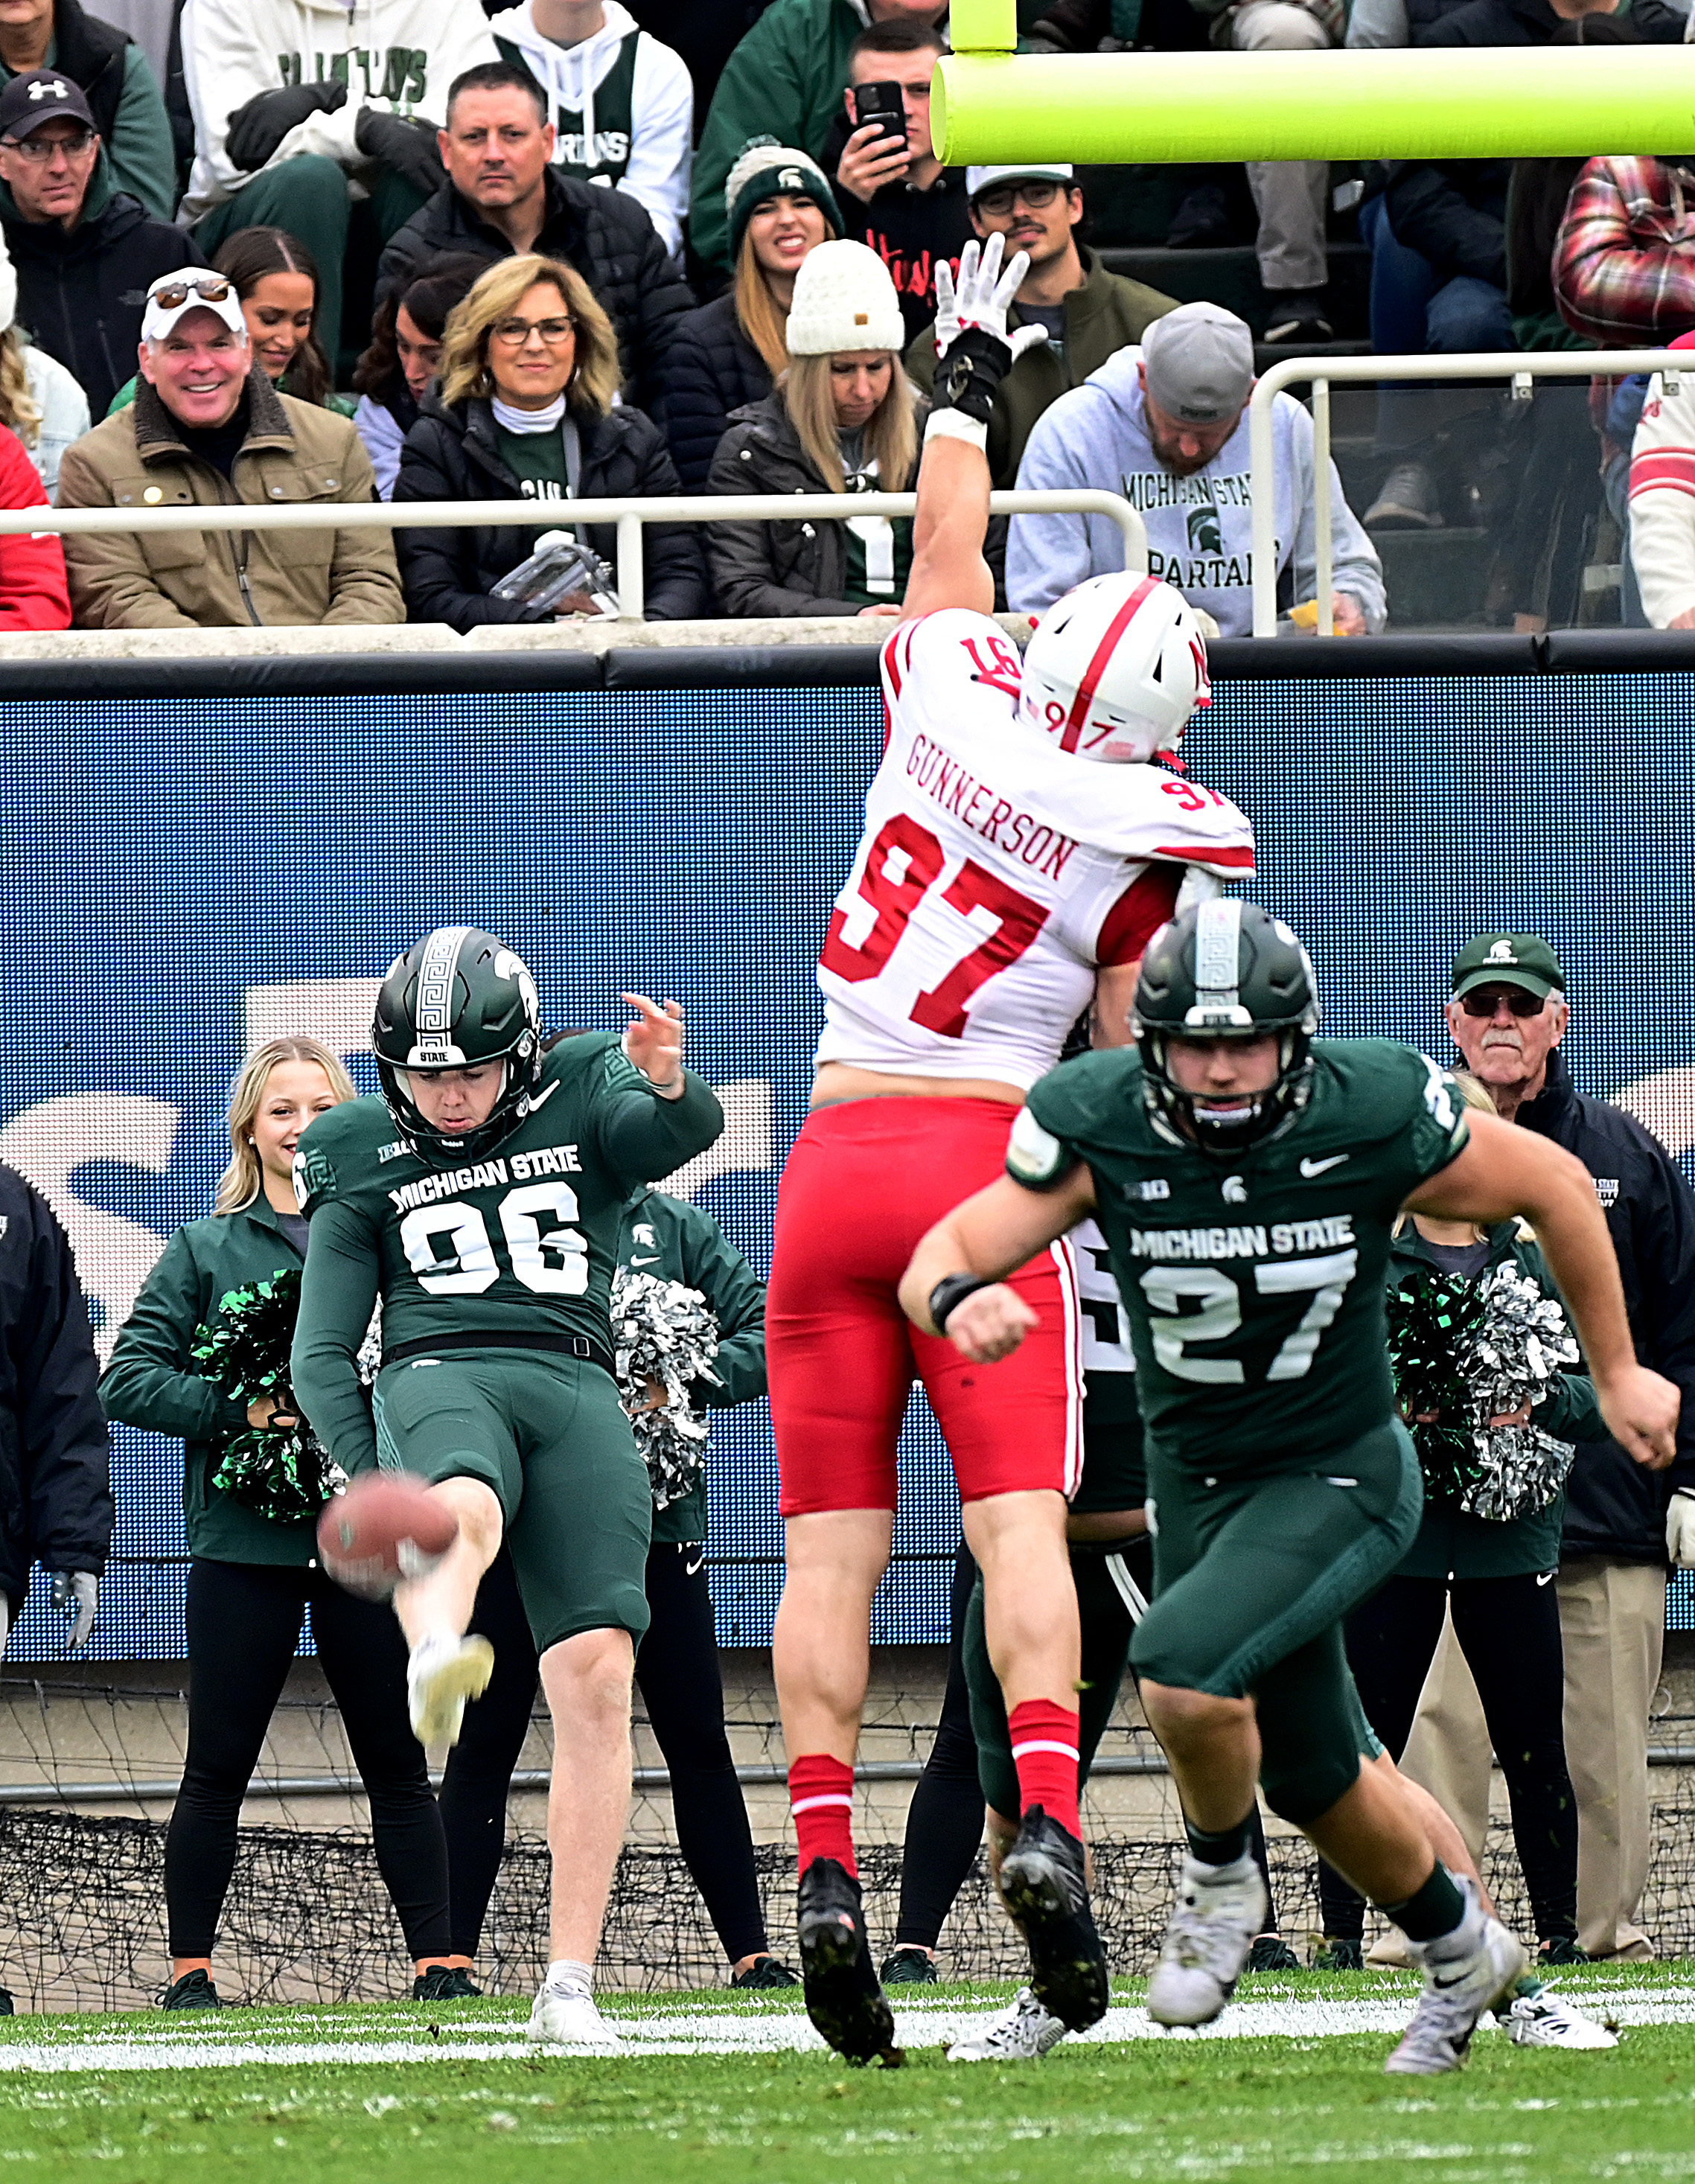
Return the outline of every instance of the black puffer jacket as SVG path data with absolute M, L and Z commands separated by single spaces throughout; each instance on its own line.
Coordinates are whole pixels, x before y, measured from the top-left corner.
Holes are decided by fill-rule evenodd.
M 733 291 L 686 315 L 678 322 L 668 362 L 666 426 L 671 451 L 685 493 L 705 492 L 713 460 L 733 411 L 761 402 L 772 391 L 772 377 L 761 355 L 741 329 Z
M 1547 44 L 1552 41 L 1563 20 L 1545 0 L 1408 0 L 1409 42 L 1415 46 L 1483 47 Z M 1627 0 L 1628 20 L 1643 42 L 1675 43 L 1684 42 L 1687 18 L 1667 0 Z
M 86 1307 L 65 1234 L 41 1195 L 15 1171 L 0 1165 L 0 1586 L 14 1618 L 23 1603 L 32 1561 L 53 1570 L 103 1572 L 113 1529 L 108 1431 L 98 1395 L 98 1370 Z
M 584 278 L 611 318 L 617 337 L 626 399 L 661 421 L 670 351 L 679 320 L 694 307 L 694 296 L 670 260 L 645 209 L 623 191 L 598 188 L 549 167 L 545 176 L 546 217 L 532 250 L 568 264 Z M 390 240 L 379 259 L 376 301 L 410 282 L 434 255 L 465 253 L 493 263 L 514 254 L 506 236 L 482 219 L 474 205 L 448 182 Z
M 538 532 L 527 527 L 402 530 L 394 533 L 410 620 L 445 622 L 463 633 L 482 623 L 533 623 L 547 617 L 520 605 L 488 596 L 491 586 L 529 556 Z M 521 483 L 500 456 L 489 403 L 476 398 L 448 409 L 431 393 L 404 447 L 394 500 L 522 499 Z M 656 426 L 638 410 L 621 407 L 605 417 L 578 418 L 582 454 L 579 491 L 583 498 L 646 498 L 677 493 L 676 473 Z M 646 620 L 674 620 L 705 616 L 711 609 L 696 528 L 686 526 L 656 525 L 644 527 Z M 588 526 L 589 543 L 610 563 L 616 563 L 616 532 L 612 526 Z M 559 502 L 560 522 L 568 523 L 570 503 Z
M 835 521 L 807 520 L 761 523 L 721 521 L 706 526 L 706 549 L 711 576 L 721 613 L 737 618 L 848 616 L 860 613 L 860 606 L 842 596 L 848 563 L 842 526 Z M 781 393 L 774 390 L 764 401 L 735 412 L 711 467 L 707 490 L 722 494 L 823 493 L 829 488 L 805 453 Z M 1006 521 L 991 518 L 984 552 L 995 580 L 997 610 L 1004 610 Z M 920 397 L 917 410 L 921 440 L 929 403 Z M 844 499 L 844 515 L 853 513 L 852 499 Z
M 1463 275 L 1504 289 L 1506 285 L 1506 219 L 1511 161 L 1398 162 L 1390 170 L 1386 204 L 1395 240 L 1426 258 L 1441 283 Z
M 1666 1148 L 1641 1123 L 1609 1102 L 1578 1095 L 1558 1050 L 1551 1055 L 1543 1092 L 1519 1108 L 1516 1121 L 1575 1154 L 1594 1179 L 1615 1251 L 1638 1360 L 1677 1384 L 1682 1392 L 1676 1459 L 1670 1472 L 1651 1472 L 1636 1463 L 1612 1440 L 1579 1443 L 1568 1490 L 1562 1557 L 1605 1555 L 1642 1564 L 1664 1564 L 1665 1509 L 1673 1487 L 1695 1487 L 1695 1195 Z
M 186 231 L 151 217 L 136 198 L 114 190 L 104 148 L 98 155 L 81 220 L 67 234 L 57 222 L 25 221 L 8 187 L 0 183 L 0 229 L 18 276 L 17 321 L 45 352 L 66 366 L 87 393 L 93 423 L 102 421 L 117 389 L 134 376 L 147 288 L 157 276 L 200 263 L 200 256 Z

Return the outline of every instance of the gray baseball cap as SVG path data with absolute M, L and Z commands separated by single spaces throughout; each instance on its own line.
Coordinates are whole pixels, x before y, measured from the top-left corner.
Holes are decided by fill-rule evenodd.
M 1141 347 L 1148 392 L 1162 410 L 1186 424 L 1213 425 L 1238 415 L 1246 402 L 1254 380 L 1253 342 L 1249 326 L 1234 314 L 1208 301 L 1187 303 L 1153 320 L 1144 333 Z

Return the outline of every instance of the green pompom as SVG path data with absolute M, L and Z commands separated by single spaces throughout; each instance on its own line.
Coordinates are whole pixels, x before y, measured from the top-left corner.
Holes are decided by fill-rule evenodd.
M 298 1269 L 284 1269 L 267 1279 L 227 1292 L 220 1301 L 218 1323 L 198 1329 L 191 1353 L 201 1376 L 245 1407 L 268 1397 L 285 1415 L 296 1415 L 288 1369 L 303 1278 Z M 288 1427 L 243 1428 L 226 1441 L 210 1483 L 221 1492 L 271 1521 L 290 1523 L 312 1516 L 346 1481 L 346 1475 L 302 1420 Z

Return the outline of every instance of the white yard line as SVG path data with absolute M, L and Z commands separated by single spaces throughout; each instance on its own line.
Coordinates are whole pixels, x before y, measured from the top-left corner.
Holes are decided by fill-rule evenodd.
M 423 2025 L 384 2037 L 357 2036 L 343 2040 L 261 2039 L 226 2021 L 114 2037 L 92 2031 L 43 2041 L 0 2041 L 0 2071 L 68 2074 L 324 2064 L 429 2064 L 445 2060 L 514 2060 L 531 2053 L 521 2019 L 460 2035 L 446 2026 L 432 2039 Z M 1408 2020 L 1412 1993 L 1375 1999 L 1268 1998 L 1235 2004 L 1217 2024 L 1194 2033 L 1155 2026 L 1140 2005 L 1115 2007 L 1100 2025 L 1079 2037 L 1092 2044 L 1115 2045 L 1141 2040 L 1235 2039 L 1267 2036 L 1305 2039 L 1399 2032 Z M 624 2056 L 817 2052 L 824 2045 L 802 2014 L 789 2011 L 748 2014 L 709 2008 L 612 2016 L 624 2040 Z M 1620 2026 L 1695 2023 L 1695 1986 L 1589 1992 L 1583 1997 L 1592 2014 L 1607 2015 Z M 916 2003 L 896 2010 L 897 2041 L 915 2048 L 943 2045 L 979 2029 L 997 2011 Z

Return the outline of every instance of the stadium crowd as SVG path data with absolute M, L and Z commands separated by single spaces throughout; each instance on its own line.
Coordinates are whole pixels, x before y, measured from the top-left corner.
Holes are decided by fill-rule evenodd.
M 1672 157 L 1154 169 L 941 168 L 929 147 L 929 86 L 948 18 L 933 0 L 711 0 L 687 9 L 611 0 L 412 0 L 392 23 L 331 28 L 307 0 L 9 0 L 0 23 L 0 504 L 129 507 L 455 497 L 538 501 L 750 492 L 854 494 L 906 485 L 936 362 L 937 271 L 994 233 L 1029 258 L 1011 323 L 1039 330 L 996 397 L 989 444 L 995 485 L 1107 487 L 1146 520 L 1151 562 L 1227 636 L 1251 627 L 1246 398 L 1266 353 L 1511 351 L 1668 343 L 1695 331 L 1688 168 Z M 1514 401 L 1486 389 L 1387 382 L 1341 422 L 1327 479 L 1316 476 L 1311 419 L 1291 396 L 1275 404 L 1280 628 L 1313 627 L 1317 498 L 1331 500 L 1334 627 L 1345 635 L 1432 624 L 1539 629 L 1597 617 L 1681 628 L 1695 615 L 1695 428 L 1681 392 L 1595 376 Z M 9 538 L 0 543 L 0 629 L 535 621 L 613 608 L 609 532 L 588 533 L 561 582 L 528 569 L 538 526 L 465 532 L 212 533 Z M 1675 0 L 1019 0 L 1020 43 L 1029 53 L 1683 41 L 1690 20 Z M 911 522 L 845 519 L 646 530 L 647 618 L 879 615 L 911 559 Z M 1118 532 L 1096 518 L 1015 518 L 992 552 L 1001 608 L 1038 610 L 1080 574 L 1118 566 Z
M 1540 1972 L 1591 1958 L 1647 1955 L 1648 1728 L 1670 1568 L 1695 1563 L 1695 1196 L 1675 1161 L 1640 1123 L 1580 1095 L 1560 1052 L 1573 1004 L 1556 950 L 1541 935 L 1476 934 L 1452 961 L 1444 1029 L 1463 1067 L 1388 1039 L 1322 1039 L 1316 973 L 1299 937 L 1230 885 L 1257 877 L 1252 819 L 1177 758 L 1193 711 L 1210 698 L 1204 620 L 1229 627 L 1231 586 L 1196 578 L 1239 538 L 1240 500 L 1220 509 L 1180 488 L 1230 457 L 1255 368 L 1249 328 L 1204 300 L 1154 314 L 1140 339 L 1034 419 L 1019 473 L 1084 476 L 1091 456 L 1171 481 L 1150 541 L 1173 580 L 1125 570 L 1065 519 L 990 518 L 998 424 L 1021 362 L 1049 344 L 1041 259 L 1010 251 L 1027 186 L 1073 260 L 1070 176 L 995 170 L 967 177 L 979 233 L 934 268 L 935 373 L 917 397 L 899 290 L 877 251 L 792 218 L 815 173 L 791 148 L 754 146 L 729 170 L 749 292 L 774 310 L 786 287 L 785 355 L 764 398 L 730 410 L 709 477 L 843 483 L 917 476 L 910 525 L 848 520 L 835 543 L 737 523 L 646 538 L 651 596 L 679 619 L 713 587 L 778 613 L 791 593 L 891 625 L 878 652 L 887 724 L 864 827 L 818 956 L 823 1028 L 778 1199 L 768 1297 L 715 1222 L 652 1186 L 707 1153 L 726 1127 L 711 1086 L 686 1061 L 677 1003 L 624 994 L 622 1031 L 544 1033 L 543 1003 L 507 941 L 470 925 L 433 928 L 379 983 L 370 1033 L 380 1096 L 360 1099 L 337 1055 L 309 1038 L 278 1038 L 249 1056 L 231 1093 L 228 1163 L 210 1213 L 177 1232 L 115 1331 L 97 1401 L 91 1333 L 64 1240 L 45 1202 L 3 1173 L 8 1614 L 31 1562 L 86 1642 L 114 1521 L 100 1415 L 181 1439 L 188 1548 L 189 1749 L 166 1844 L 170 2010 L 220 2007 L 214 1957 L 237 1819 L 307 1607 L 369 1802 L 416 1997 L 466 1998 L 499 1861 L 507 1796 L 538 1686 L 554 1730 L 549 1965 L 528 2036 L 600 2053 L 619 2045 L 594 2000 L 594 1967 L 627 1815 L 637 1685 L 669 1766 L 681 1850 L 718 1933 L 733 1985 L 758 1991 L 798 1982 L 770 1946 L 726 1730 L 705 1572 L 705 1411 L 769 1393 L 784 1524 L 784 1585 L 772 1648 L 800 1870 L 795 1937 L 813 2025 L 850 2061 L 900 2061 L 884 1985 L 926 1977 L 969 1821 L 1029 1952 L 1031 1977 L 1009 2012 L 954 2044 L 952 2059 L 1038 2059 L 1105 2017 L 1110 1999 L 1079 1803 L 1127 1668 L 1181 1806 L 1184 1847 L 1171 1919 L 1148 1983 L 1156 2021 L 1211 2023 L 1249 1970 L 1292 1967 L 1272 1898 L 1260 1797 L 1322 1860 L 1323 1945 L 1314 1965 L 1357 1968 L 1368 1903 L 1425 1975 L 1387 2069 L 1437 2075 L 1491 2011 L 1519 2045 L 1614 2042 Z M 661 424 L 621 395 L 655 315 L 644 275 L 603 299 L 580 268 L 532 246 L 572 209 L 544 94 L 505 60 L 462 74 L 440 133 L 448 178 L 376 260 L 398 269 L 363 393 L 398 452 L 394 496 L 431 503 L 510 496 L 565 501 L 594 477 L 674 479 Z M 316 254 L 272 221 L 231 227 L 213 267 L 170 270 L 148 283 L 139 371 L 64 452 L 61 497 L 81 505 L 199 500 L 204 472 L 258 500 L 370 503 L 377 472 L 312 339 L 322 287 Z M 424 528 L 386 560 L 357 526 L 271 554 L 234 533 L 228 569 L 147 533 L 71 538 L 70 596 L 118 625 L 402 620 L 418 603 L 460 628 L 533 602 L 500 529 Z M 954 1676 L 906 1850 L 919 1886 L 881 1975 L 875 1968 L 853 1843 L 873 1604 L 892 1550 L 898 1440 L 916 1379 L 947 1444 L 960 1495 Z M 1329 492 L 1340 627 L 1382 626 L 1382 571 L 1292 403 L 1274 415 L 1290 587 L 1311 590 L 1312 500 Z M 1496 1914 L 1462 1789 L 1425 1780 L 1412 1749 L 1419 1720 L 1451 1769 L 1494 1746 L 1507 1775 L 1536 1961 Z M 438 216 L 466 246 L 446 269 L 409 262 L 404 237 Z M 1043 607 L 1021 659 L 990 611 L 1008 593 Z M 593 534 L 549 611 L 594 603 Z M 959 1795 L 962 1743 L 974 1752 L 979 1804 Z M 1461 1656 L 1476 1681 L 1476 1720 L 1457 1688 Z M 426 1750 L 451 1750 L 440 1797 Z

